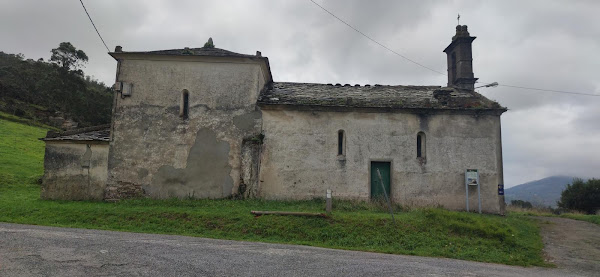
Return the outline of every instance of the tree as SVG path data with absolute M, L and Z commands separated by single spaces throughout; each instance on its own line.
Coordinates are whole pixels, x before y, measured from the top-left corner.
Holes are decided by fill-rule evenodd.
M 74 71 L 64 70 L 61 62 L 60 66 L 55 62 L 51 63 L 41 60 L 34 62 L 22 55 L 8 54 L 0 51 L 0 111 L 23 117 L 33 118 L 38 121 L 46 124 L 56 126 L 54 121 L 49 118 L 56 116 L 54 112 L 59 112 L 65 117 L 76 121 L 82 127 L 104 124 L 110 122 L 112 102 L 112 90 L 103 83 L 85 76 L 81 70 Z
M 52 54 L 50 60 L 51 61 L 57 64 L 62 68 L 68 71 L 71 70 L 79 73 L 79 72 L 83 73 L 79 69 L 85 63 L 88 61 L 88 56 L 82 50 L 78 50 L 69 42 L 60 42 L 59 47 L 51 50 Z
M 561 198 L 557 205 L 562 208 L 581 211 L 589 214 L 593 214 L 600 209 L 600 179 L 590 179 L 585 182 L 581 179 L 574 179 L 572 185 L 568 184 L 561 194 Z

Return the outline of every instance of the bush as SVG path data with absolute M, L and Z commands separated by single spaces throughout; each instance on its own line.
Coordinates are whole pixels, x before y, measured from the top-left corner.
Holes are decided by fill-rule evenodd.
M 515 206 L 526 209 L 530 209 L 533 208 L 533 204 L 527 201 L 519 200 L 512 200 L 510 204 L 511 206 Z
M 24 117 L 26 113 L 22 109 L 18 108 L 17 108 L 14 113 L 14 115 L 20 117 Z
M 575 179 L 572 185 L 570 184 L 563 190 L 558 206 L 562 208 L 584 212 L 588 214 L 593 214 L 598 210 L 600 210 L 600 179 L 591 179 L 585 182 L 581 179 Z

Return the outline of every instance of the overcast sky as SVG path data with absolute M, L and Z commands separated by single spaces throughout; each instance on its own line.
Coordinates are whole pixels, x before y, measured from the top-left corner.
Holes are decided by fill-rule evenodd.
M 119 44 L 126 51 L 155 50 L 202 46 L 212 36 L 216 47 L 252 55 L 258 50 L 269 58 L 274 81 L 365 84 L 410 85 L 446 85 L 446 76 L 424 69 L 393 54 L 360 35 L 307 0 L 274 1 L 238 0 L 218 1 L 84 0 L 87 9 L 111 51 Z M 484 83 L 497 82 L 501 84 L 600 94 L 600 1 L 382 1 L 314 0 L 321 5 L 374 39 L 394 50 L 435 70 L 446 72 L 446 57 L 442 50 L 448 45 L 455 30 L 457 13 L 461 15 L 460 23 L 468 25 L 471 36 L 478 36 L 473 45 L 473 62 L 475 75 Z M 477 91 L 510 109 L 502 117 L 504 168 L 506 187 L 554 175 L 600 177 L 600 97 L 524 90 L 500 86 L 496 88 L 484 88 Z M 90 58 L 84 73 L 109 84 L 114 82 L 116 62 L 110 57 L 94 30 L 78 0 L 43 1 L 35 0 L 2 0 L 0 4 L 0 50 L 9 53 L 23 53 L 28 59 L 49 58 L 51 49 L 66 41 L 85 51 Z

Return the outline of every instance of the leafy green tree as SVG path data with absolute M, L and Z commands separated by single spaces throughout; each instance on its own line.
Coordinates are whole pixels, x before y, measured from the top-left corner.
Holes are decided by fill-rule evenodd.
M 561 197 L 558 206 L 565 209 L 576 210 L 590 214 L 594 214 L 598 210 L 600 210 L 600 179 L 590 179 L 585 182 L 581 179 L 575 179 L 572 184 L 568 184 L 561 194 Z
M 83 50 L 78 50 L 69 42 L 60 42 L 59 47 L 51 50 L 52 54 L 50 60 L 51 61 L 57 64 L 62 68 L 66 70 L 71 70 L 82 73 L 84 72 L 78 70 L 88 61 L 88 57 Z

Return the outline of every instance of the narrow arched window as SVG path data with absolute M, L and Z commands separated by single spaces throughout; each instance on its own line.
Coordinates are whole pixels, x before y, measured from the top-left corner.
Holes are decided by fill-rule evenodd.
M 339 130 L 338 133 L 338 155 L 345 155 L 345 135 L 344 130 Z
M 417 135 L 417 156 L 418 158 L 425 157 L 425 135 L 423 132 L 419 132 Z
M 184 89 L 182 92 L 180 110 L 180 117 L 184 118 L 182 119 L 187 119 L 189 116 L 189 91 Z

